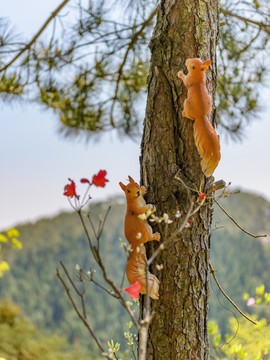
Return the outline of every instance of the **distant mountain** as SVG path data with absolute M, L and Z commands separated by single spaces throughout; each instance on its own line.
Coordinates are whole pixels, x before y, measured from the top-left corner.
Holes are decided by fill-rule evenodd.
M 77 318 L 69 302 L 62 286 L 56 276 L 56 270 L 61 259 L 64 263 L 75 280 L 76 274 L 75 265 L 79 264 L 85 271 L 97 268 L 91 258 L 87 242 L 78 217 L 73 213 L 63 213 L 55 217 L 40 220 L 33 224 L 29 223 L 19 227 L 23 249 L 19 251 L 13 251 L 8 259 L 12 270 L 6 273 L 0 282 L 0 297 L 7 297 L 20 306 L 35 325 L 41 328 L 45 327 L 60 335 L 68 335 L 70 340 L 74 342 L 90 343 L 90 355 L 95 356 L 98 352 Z M 217 276 L 225 291 L 241 306 L 246 310 L 242 297 L 244 292 L 254 293 L 256 286 L 269 283 L 270 263 L 270 247 L 268 242 L 262 239 L 254 239 L 240 231 L 233 223 L 219 208 L 215 206 L 211 244 L 211 260 L 217 272 Z M 123 199 L 117 198 L 100 203 L 92 204 L 91 213 L 97 225 L 99 214 L 104 215 L 108 206 L 113 205 L 106 224 L 100 246 L 108 272 L 115 282 L 120 286 L 124 271 L 126 259 L 124 252 L 120 246 L 119 237 L 124 238 L 123 229 L 125 207 Z M 116 341 L 123 340 L 123 334 L 128 318 L 122 309 L 115 300 L 106 296 L 89 282 L 87 290 L 88 310 L 90 314 L 91 324 L 104 341 L 112 339 Z M 248 193 L 241 193 L 222 200 L 222 204 L 234 219 L 249 231 L 255 233 L 270 233 L 270 203 L 260 196 Z M 221 302 L 228 307 L 228 302 L 219 294 L 212 279 L 214 292 L 211 288 L 210 317 L 218 321 L 221 329 L 226 332 L 227 319 L 232 315 L 217 302 L 214 291 L 218 293 Z

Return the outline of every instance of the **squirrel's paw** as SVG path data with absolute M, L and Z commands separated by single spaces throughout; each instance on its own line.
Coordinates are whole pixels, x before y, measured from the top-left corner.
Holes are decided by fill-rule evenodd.
M 184 71 L 180 71 L 177 73 L 177 77 L 183 80 L 183 79 L 185 76 L 183 72 Z
M 149 204 L 146 205 L 147 209 L 151 211 L 151 213 L 153 213 L 157 210 L 156 209 L 155 205 Z
M 147 188 L 143 186 L 140 187 L 141 196 L 144 196 L 147 192 Z
M 185 110 L 182 111 L 182 116 L 188 118 L 187 113 L 186 115 Z
M 156 206 L 151 204 L 151 209 L 152 213 L 155 213 L 156 211 Z
M 153 235 L 152 241 L 153 240 L 160 241 L 161 237 L 159 232 L 155 232 Z

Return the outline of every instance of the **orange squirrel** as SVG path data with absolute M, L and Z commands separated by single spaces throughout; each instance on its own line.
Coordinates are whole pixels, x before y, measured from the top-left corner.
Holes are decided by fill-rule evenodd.
M 212 109 L 212 99 L 207 90 L 206 85 L 206 77 L 205 72 L 211 64 L 211 60 L 207 60 L 203 62 L 198 58 L 186 59 L 186 65 L 188 69 L 188 75 L 184 75 L 182 71 L 178 72 L 177 76 L 183 81 L 188 90 L 188 96 L 184 103 L 184 109 L 182 113 L 183 116 L 195 121 L 194 124 L 194 133 L 195 143 L 201 158 L 201 166 L 204 173 L 207 177 L 212 175 L 220 160 L 220 147 L 219 138 L 208 118 L 209 115 Z
M 147 191 L 145 187 L 140 187 L 129 175 L 129 184 L 125 185 L 121 182 L 119 184 L 122 189 L 125 193 L 127 202 L 127 209 L 125 219 L 124 230 L 125 236 L 131 247 L 131 252 L 128 258 L 126 269 L 127 278 L 131 286 L 137 281 L 141 284 L 140 293 L 146 294 L 146 286 L 145 265 L 147 260 L 144 243 L 154 240 L 160 241 L 160 236 L 159 232 L 153 233 L 151 226 L 148 223 L 146 219 L 142 219 L 137 216 L 144 214 L 148 211 L 154 211 L 154 206 L 145 202 L 143 196 Z M 151 298 L 158 299 L 159 295 L 159 281 L 156 276 L 148 272 L 148 278 L 149 294 Z

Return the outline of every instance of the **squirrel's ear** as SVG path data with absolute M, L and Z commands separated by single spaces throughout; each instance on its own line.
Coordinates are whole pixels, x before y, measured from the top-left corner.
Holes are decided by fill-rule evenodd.
M 121 182 L 119 182 L 119 184 L 123 191 L 125 192 L 126 186 Z
M 206 71 L 211 65 L 211 60 L 210 59 L 203 62 L 203 68 L 204 66 Z
M 128 176 L 129 181 L 130 183 L 134 183 L 135 182 L 132 177 Z

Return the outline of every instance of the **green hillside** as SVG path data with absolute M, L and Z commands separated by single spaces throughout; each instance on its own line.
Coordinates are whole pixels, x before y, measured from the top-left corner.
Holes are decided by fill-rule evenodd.
M 243 294 L 247 292 L 255 295 L 255 287 L 263 283 L 269 288 L 270 258 L 270 237 L 266 238 L 254 238 L 244 233 L 216 206 L 213 221 L 213 230 L 211 240 L 211 260 L 214 267 L 217 271 L 216 275 L 226 293 L 245 311 L 252 310 L 246 306 L 242 298 Z M 238 223 L 246 230 L 254 234 L 270 234 L 270 203 L 260 196 L 248 193 L 241 193 L 222 200 L 221 204 Z M 222 308 L 217 299 L 213 290 L 212 292 L 210 306 L 210 317 L 217 320 L 223 332 L 227 331 L 227 318 L 233 314 Z M 232 308 L 226 299 L 221 295 L 218 299 L 227 307 Z M 215 291 L 220 295 L 219 291 L 213 286 Z M 264 313 L 263 316 L 267 317 L 270 314 Z M 233 310 L 238 317 L 240 315 L 234 310 Z M 214 280 L 210 281 L 214 284 Z
M 68 335 L 70 341 L 77 343 L 84 339 L 84 344 L 89 342 L 88 335 L 73 311 L 62 286 L 56 276 L 56 270 L 61 259 L 75 280 L 76 276 L 75 264 L 79 264 L 83 269 L 87 270 L 96 268 L 91 258 L 87 242 L 77 214 L 69 213 L 63 213 L 57 217 L 39 220 L 34 224 L 28 224 L 18 227 L 21 235 L 20 239 L 23 244 L 23 249 L 17 252 L 13 251 L 8 259 L 11 269 L 0 281 L 0 291 L 1 297 L 5 296 L 11 298 L 13 302 L 20 306 L 28 317 L 40 328 L 45 327 L 60 335 Z M 88 282 L 87 297 L 89 304 L 88 309 L 93 327 L 104 341 L 120 338 L 123 332 L 121 326 L 127 322 L 128 318 L 121 324 L 118 319 L 124 317 L 123 311 L 115 299 L 106 296 L 98 289 Z M 125 254 L 120 247 L 119 237 L 122 236 L 124 209 L 123 205 L 115 203 L 110 213 L 103 235 L 101 246 L 104 262 L 111 276 L 120 287 L 125 265 Z M 99 203 L 92 207 L 93 217 L 97 224 L 99 214 L 105 214 L 108 204 Z M 91 354 L 98 354 L 95 346 L 90 340 L 91 348 Z
M 91 357 L 95 356 L 99 353 L 77 318 L 56 275 L 56 270 L 61 259 L 75 279 L 76 275 L 75 267 L 77 263 L 86 271 L 95 267 L 90 255 L 87 243 L 78 217 L 72 213 L 63 213 L 58 216 L 40 220 L 33 224 L 27 224 L 18 227 L 23 247 L 21 251 L 13 251 L 8 260 L 12 269 L 0 280 L 0 298 L 7 297 L 22 308 L 24 312 L 38 328 L 47 328 L 58 335 L 68 335 L 70 341 L 84 345 L 89 344 Z M 240 305 L 246 310 L 242 298 L 244 292 L 254 293 L 255 287 L 264 282 L 268 286 L 270 269 L 270 246 L 259 239 L 254 239 L 240 231 L 220 209 L 216 208 L 214 213 L 213 230 L 211 238 L 211 260 L 217 272 L 217 276 L 225 291 Z M 124 253 L 120 246 L 119 237 L 123 237 L 123 227 L 125 208 L 122 199 L 116 199 L 101 203 L 91 205 L 91 212 L 97 224 L 99 213 L 104 215 L 108 206 L 113 204 L 104 232 L 101 244 L 103 258 L 109 273 L 117 285 L 120 285 L 124 270 L 126 258 Z M 89 283 L 87 289 L 88 311 L 90 315 L 91 324 L 98 333 L 102 340 L 106 342 L 112 338 L 116 341 L 123 341 L 123 335 L 128 319 L 116 300 L 108 297 L 97 288 Z M 232 195 L 222 201 L 223 206 L 242 226 L 254 233 L 270 233 L 270 203 L 261 197 L 247 193 L 243 193 L 236 195 Z M 218 321 L 221 329 L 225 331 L 228 318 L 232 315 L 220 305 L 211 289 L 210 317 Z M 221 296 L 221 302 L 228 306 L 228 302 Z
M 3 360 L 76 360 L 91 360 L 85 348 L 83 352 L 81 347 L 74 345 L 68 344 L 65 337 L 61 337 L 57 336 L 51 332 L 38 329 L 26 318 L 21 314 L 21 310 L 17 305 L 12 304 L 9 300 L 5 299 L 0 302 L 0 359 Z

